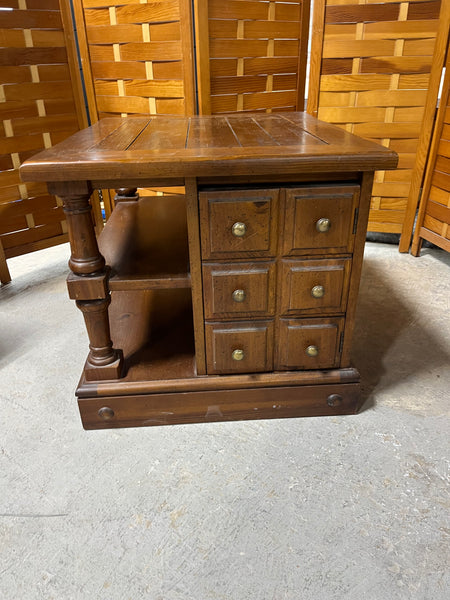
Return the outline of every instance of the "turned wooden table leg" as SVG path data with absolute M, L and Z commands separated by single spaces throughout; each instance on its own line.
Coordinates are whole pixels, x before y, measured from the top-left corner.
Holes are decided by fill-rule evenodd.
M 69 296 L 77 301 L 76 304 L 83 314 L 89 339 L 90 350 L 85 367 L 85 376 L 88 381 L 115 379 L 121 377 L 123 366 L 123 354 L 121 350 L 114 349 L 110 334 L 108 310 L 111 299 L 108 287 L 108 273 L 103 256 L 100 253 L 91 216 L 91 206 L 89 201 L 92 190 L 86 182 L 73 182 L 71 183 L 54 183 L 49 185 L 49 191 L 59 196 L 63 201 L 63 209 L 66 214 L 71 252 L 69 266 L 72 272 L 68 279 Z
M 114 198 L 115 205 L 119 202 L 128 201 L 135 201 L 139 200 L 139 195 L 137 192 L 137 188 L 120 188 L 116 189 L 115 188 L 116 194 Z

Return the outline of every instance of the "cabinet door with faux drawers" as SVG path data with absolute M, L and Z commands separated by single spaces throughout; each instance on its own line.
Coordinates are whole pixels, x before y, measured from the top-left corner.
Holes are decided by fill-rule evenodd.
M 279 189 L 262 189 L 260 190 L 232 190 L 204 192 L 199 193 L 200 206 L 202 259 L 216 259 L 262 257 L 275 257 L 277 245 L 277 222 Z
M 214 319 L 248 317 L 266 317 L 274 315 L 275 305 L 275 262 L 257 262 L 249 263 L 237 263 L 203 264 L 203 271 L 205 319 Z
M 359 197 L 359 186 L 353 185 L 336 184 L 325 186 L 314 186 L 294 189 L 286 188 L 285 193 L 284 230 L 282 245 L 282 253 L 289 256 L 294 255 L 302 255 L 350 253 L 353 249 L 354 238 L 356 231 Z
M 306 369 L 325 369 L 338 367 L 340 362 L 339 346 L 345 318 L 320 318 L 310 319 L 280 319 L 278 325 L 278 332 L 277 355 L 275 361 L 275 369 L 285 370 Z
M 280 311 L 282 315 L 329 314 L 344 313 L 346 309 L 351 260 L 347 258 L 337 259 L 305 260 L 295 260 L 285 259 L 280 262 L 279 285 L 281 292 Z
M 207 323 L 205 328 L 206 338 L 207 370 L 208 374 L 221 374 L 244 373 L 271 371 L 273 367 L 273 321 L 249 321 L 234 323 Z

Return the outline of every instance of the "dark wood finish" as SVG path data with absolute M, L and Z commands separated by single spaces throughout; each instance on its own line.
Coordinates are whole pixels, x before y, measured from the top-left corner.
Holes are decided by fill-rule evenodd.
M 359 383 L 288 387 L 270 387 L 241 390 L 228 390 L 218 389 L 213 391 L 187 392 L 118 396 L 99 398 L 79 398 L 78 402 L 84 429 L 99 429 L 206 422 L 247 420 L 252 419 L 287 418 L 307 416 L 326 416 L 356 413 L 360 405 L 359 393 L 360 389 Z
M 247 322 L 217 323 L 206 323 L 206 344 L 207 370 L 208 374 L 245 373 L 272 371 L 273 367 L 273 322 L 252 320 Z
M 123 360 L 122 351 L 113 349 L 113 345 L 110 337 L 110 333 L 108 315 L 108 308 L 110 301 L 110 297 L 99 300 L 85 301 L 77 301 L 76 304 L 83 314 L 90 343 L 90 350 L 84 370 L 85 376 L 88 381 L 94 381 L 100 379 L 116 379 L 120 377 L 122 372 Z
M 144 197 L 137 201 L 119 201 L 108 222 L 108 226 L 100 236 L 99 245 L 101 251 L 112 271 L 109 283 L 110 290 L 131 289 L 146 289 L 162 287 L 190 287 L 187 225 L 186 220 L 185 197 L 181 195 L 173 196 L 158 196 Z
M 312 314 L 329 314 L 344 313 L 346 308 L 349 278 L 351 266 L 351 260 L 347 258 L 340 259 L 300 260 L 282 260 L 280 265 L 279 288 L 281 295 L 281 303 L 280 314 L 285 315 Z
M 94 428 L 354 412 L 358 407 L 359 374 L 348 363 L 374 169 L 388 169 L 396 165 L 395 153 L 298 112 L 281 115 L 244 114 L 225 117 L 106 119 L 56 148 L 25 163 L 22 174 L 50 181 L 50 188 L 61 196 L 68 212 L 74 274 L 68 280 L 70 294 L 84 313 L 91 349 L 77 393 L 84 426 Z M 89 213 L 89 191 L 98 186 L 119 190 L 119 199 L 97 246 Z M 186 195 L 136 198 L 135 188 L 180 185 L 185 184 Z
M 70 273 L 67 278 L 67 285 L 70 298 L 74 300 L 97 300 L 106 298 L 109 294 L 108 287 L 108 279 L 109 269 L 106 269 L 104 272 L 97 275 L 90 275 L 89 277 L 77 275 L 73 273 Z
M 275 368 L 284 370 L 303 369 L 328 369 L 338 367 L 340 363 L 340 337 L 345 321 L 341 318 L 320 319 L 280 319 L 278 327 L 277 354 L 275 361 Z M 316 356 L 308 355 L 307 349 L 312 347 L 318 350 Z
M 308 188 L 287 189 L 285 193 L 286 202 L 284 227 L 283 250 L 284 255 L 321 254 L 333 254 L 351 252 L 353 247 L 353 231 L 357 216 L 356 211 L 359 200 L 359 186 L 334 185 L 336 186 L 320 186 Z M 330 223 L 329 231 L 318 232 L 318 224 L 320 219 L 329 219 Z
M 206 319 L 250 317 L 260 318 L 274 315 L 275 309 L 275 262 L 236 263 L 204 263 L 203 270 L 204 302 Z
M 169 143 L 155 143 L 150 133 L 159 130 L 159 123 L 169 117 L 156 117 L 147 120 L 147 125 L 141 127 L 150 143 L 133 152 L 134 143 L 139 143 L 140 136 L 125 150 L 117 150 L 114 146 L 104 147 L 107 136 L 123 124 L 125 120 L 118 118 L 104 119 L 57 146 L 29 159 L 20 169 L 23 180 L 49 181 L 88 180 L 95 182 L 109 182 L 112 187 L 125 178 L 130 181 L 172 179 L 189 177 L 244 176 L 277 176 L 321 172 L 369 171 L 394 168 L 398 162 L 396 153 L 372 142 L 359 138 L 336 127 L 319 121 L 304 113 L 292 113 L 271 115 L 270 125 L 280 138 L 279 143 L 275 138 L 272 146 L 261 147 L 257 140 L 243 143 L 234 136 L 235 144 L 231 147 L 220 138 L 213 138 L 214 127 L 211 126 L 195 147 L 189 140 L 192 123 L 202 118 L 212 122 L 224 120 L 231 124 L 237 120 L 243 123 L 255 120 L 264 131 L 268 125 L 264 119 L 268 116 L 256 114 L 247 115 L 198 117 L 173 117 L 170 121 L 174 124 L 179 120 L 187 125 L 187 136 L 175 147 Z M 283 144 L 284 136 L 290 135 L 292 125 L 307 135 L 288 145 Z M 126 119 L 125 126 L 130 127 L 133 119 Z M 103 143 L 102 151 L 96 147 Z
M 277 216 L 278 208 L 278 190 L 267 189 L 230 191 L 225 189 L 220 192 L 202 192 L 199 195 L 202 239 L 202 255 L 204 259 L 242 258 L 255 257 L 268 257 L 276 255 Z M 246 231 L 241 235 L 236 235 L 233 231 L 234 224 L 242 223 Z

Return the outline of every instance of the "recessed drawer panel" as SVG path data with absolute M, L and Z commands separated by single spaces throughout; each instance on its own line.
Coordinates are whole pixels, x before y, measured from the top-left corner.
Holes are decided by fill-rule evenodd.
M 280 278 L 281 300 L 281 314 L 286 315 L 303 313 L 312 314 L 321 314 L 345 312 L 348 293 L 348 285 L 351 263 L 351 259 L 325 259 L 323 260 L 285 260 L 281 262 Z
M 278 326 L 278 334 L 277 355 L 275 369 L 285 370 L 304 369 L 322 369 L 338 367 L 340 362 L 339 349 L 340 338 L 344 323 L 344 318 L 335 318 L 333 319 L 280 319 Z
M 203 264 L 205 319 L 230 318 L 253 316 L 264 317 L 273 315 L 275 306 L 274 288 L 275 274 L 275 264 L 263 262 L 248 263 Z
M 277 216 L 277 209 L 279 190 L 253 190 L 214 192 L 200 192 L 201 231 L 202 255 L 204 259 L 216 258 L 221 259 L 228 258 L 268 256 L 274 256 L 276 252 Z
M 306 188 L 286 189 L 286 199 L 283 244 L 283 255 L 338 253 L 352 252 L 354 237 L 356 230 L 357 209 L 359 200 L 359 186 L 337 185 L 333 186 L 319 186 Z
M 253 321 L 249 322 L 227 323 L 207 323 L 205 328 L 206 334 L 207 368 L 208 374 L 245 373 L 271 371 L 273 366 L 273 322 L 267 321 Z

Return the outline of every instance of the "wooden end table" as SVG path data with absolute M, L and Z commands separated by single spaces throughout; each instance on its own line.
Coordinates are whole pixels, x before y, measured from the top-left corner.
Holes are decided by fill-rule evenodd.
M 359 373 L 350 364 L 350 351 L 374 170 L 396 168 L 397 154 L 381 146 L 357 137 L 303 113 L 243 114 L 224 116 L 107 118 L 25 162 L 20 169 L 24 181 L 46 181 L 50 192 L 62 197 L 71 245 L 69 294 L 83 313 L 91 347 L 76 394 L 84 427 L 88 429 L 214 421 L 354 413 L 359 409 Z M 89 199 L 93 189 L 119 188 L 116 206 L 97 243 Z M 185 185 L 185 194 L 138 198 L 136 187 Z

